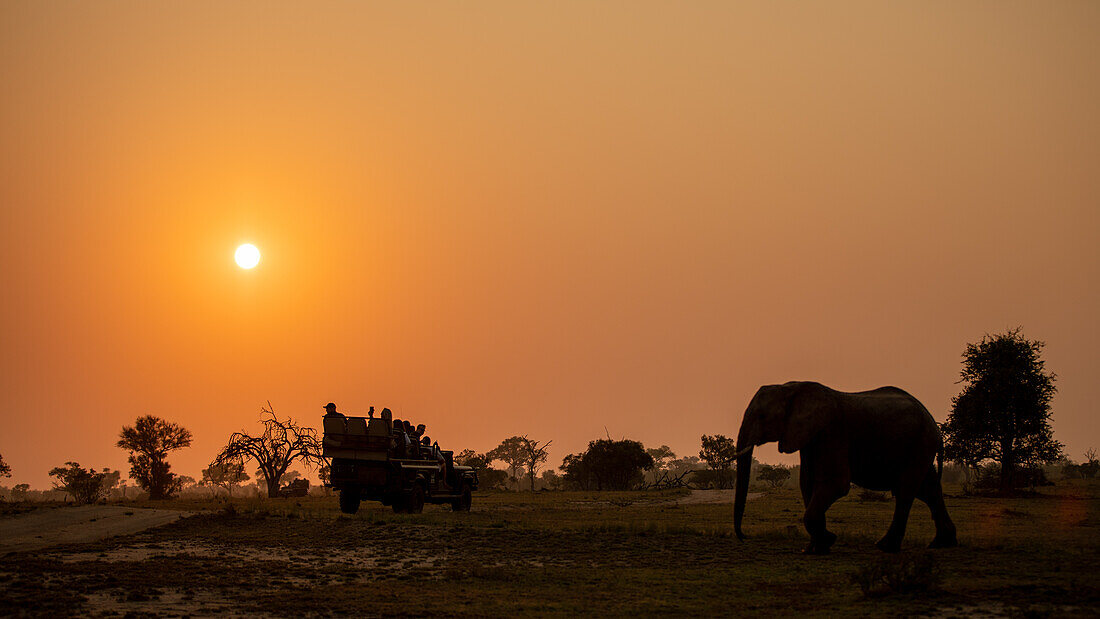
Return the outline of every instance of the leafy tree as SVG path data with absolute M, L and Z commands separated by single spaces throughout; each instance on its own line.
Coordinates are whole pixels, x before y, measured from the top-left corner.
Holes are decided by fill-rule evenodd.
M 527 446 L 525 443 L 525 437 L 518 436 L 514 436 L 506 439 L 499 445 L 485 454 L 489 461 L 499 460 L 507 464 L 509 470 L 510 478 L 513 484 L 518 483 L 518 473 L 523 467 L 527 459 Z
M 1049 422 L 1051 411 L 1050 403 L 1056 392 L 1055 375 L 1046 371 L 1041 355 L 1044 342 L 1027 340 L 1018 328 L 1001 334 L 984 336 L 978 344 L 968 344 L 963 354 L 962 382 L 966 383 L 961 393 L 953 398 L 953 406 L 946 422 L 941 426 L 945 439 L 945 458 L 973 468 L 990 459 L 1000 464 L 1000 491 L 1007 494 L 1012 490 L 1014 478 L 1020 470 L 1056 461 L 1061 456 L 1062 445 L 1053 439 L 1053 432 Z
M 468 466 L 472 468 L 476 471 L 481 486 L 487 488 L 494 489 L 503 487 L 508 478 L 507 472 L 492 468 L 489 465 L 490 460 L 487 454 L 479 454 L 467 448 L 454 457 L 455 463 L 461 466 Z
M 105 497 L 108 489 L 106 487 L 108 472 L 97 472 L 93 469 L 85 469 L 76 462 L 66 462 L 66 467 L 56 467 L 48 472 L 51 477 L 56 477 L 58 481 L 54 483 L 54 487 L 71 495 L 76 502 L 82 504 L 92 504 Z
M 780 465 L 764 465 L 759 468 L 758 479 L 767 483 L 774 489 L 781 487 L 790 477 L 791 473 L 789 469 Z
M 562 478 L 553 470 L 544 470 L 541 475 L 540 478 L 545 489 L 553 490 L 557 490 L 561 489 L 563 482 Z
M 10 465 L 3 461 L 2 455 L 0 455 L 0 477 L 11 477 L 11 470 Z
M 121 471 L 117 470 L 112 470 L 109 468 L 104 468 L 102 472 L 105 475 L 104 480 L 104 491 L 109 497 L 110 491 L 119 486 L 121 482 Z
M 228 462 L 220 464 L 212 464 L 202 471 L 201 485 L 224 488 L 227 492 L 228 497 L 232 497 L 234 488 L 240 484 L 250 479 L 243 462 Z
M 713 471 L 719 488 L 731 488 L 733 464 L 736 459 L 736 451 L 735 440 L 719 434 L 713 436 L 701 435 L 701 449 L 698 455 Z
M 667 464 L 670 474 L 679 476 L 686 472 L 696 470 L 700 465 L 700 459 L 696 456 L 691 455 L 679 458 L 675 458 Z
M 591 440 L 585 453 L 568 455 L 563 460 L 562 468 L 565 484 L 582 489 L 591 489 L 594 484 L 596 490 L 627 490 L 637 485 L 642 479 L 643 471 L 651 469 L 654 465 L 654 458 L 647 453 L 640 442 L 625 439 L 617 441 L 610 439 Z
M 182 483 L 170 470 L 170 466 L 166 460 L 168 452 L 190 446 L 192 438 L 191 432 L 179 425 L 150 415 L 137 418 L 134 427 L 123 426 L 117 446 L 130 451 L 129 462 L 131 466 L 130 477 L 136 481 L 140 487 L 147 491 L 151 500 L 168 499 L 181 488 Z
M 259 436 L 252 436 L 243 432 L 235 432 L 230 436 L 227 445 L 214 457 L 211 466 L 232 463 L 242 463 L 246 460 L 254 460 L 259 468 L 257 478 L 262 476 L 265 481 L 269 498 L 278 498 L 279 483 L 293 462 L 300 461 L 310 468 L 327 464 L 322 455 L 322 446 L 315 429 L 301 426 L 292 419 L 279 420 L 269 401 L 266 407 L 261 408 L 260 422 L 265 430 Z
M 658 447 L 645 450 L 654 459 L 654 469 L 658 471 L 663 471 L 667 470 L 669 464 L 676 458 L 676 454 L 666 445 L 662 445 Z
M 29 484 L 25 483 L 21 483 L 15 485 L 12 489 L 12 500 L 25 500 L 30 489 Z
M 560 468 L 563 473 L 563 482 L 568 486 L 575 489 L 584 490 L 596 489 L 596 478 L 591 468 L 590 462 L 585 461 L 585 453 L 579 454 L 570 454 L 565 456 Z

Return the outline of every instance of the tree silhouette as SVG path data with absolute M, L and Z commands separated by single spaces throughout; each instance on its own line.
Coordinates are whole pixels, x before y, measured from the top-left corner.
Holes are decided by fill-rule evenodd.
M 790 478 L 791 474 L 790 469 L 780 465 L 764 465 L 759 468 L 758 479 L 767 482 L 771 488 L 775 489 L 780 487 Z
M 208 486 L 224 488 L 228 496 L 232 497 L 233 489 L 241 483 L 250 479 L 243 462 L 229 462 L 221 464 L 213 464 L 202 470 L 202 477 L 199 484 Z
M 719 488 L 728 488 L 732 479 L 732 466 L 736 459 L 736 451 L 735 440 L 719 434 L 713 436 L 701 435 L 701 449 L 698 455 L 713 471 Z
M 461 466 L 468 466 L 472 468 L 476 471 L 481 486 L 487 488 L 495 489 L 493 488 L 503 487 L 509 475 L 504 471 L 492 468 L 488 465 L 491 461 L 487 454 L 479 454 L 470 449 L 466 449 L 454 456 L 455 463 Z
M 513 483 L 518 483 L 518 473 L 523 467 L 527 458 L 527 451 L 524 437 L 517 436 L 513 436 L 502 441 L 502 443 L 485 454 L 489 461 L 498 460 L 507 464 L 510 472 L 510 478 Z
M 1000 491 L 1007 494 L 1012 490 L 1014 478 L 1020 468 L 1056 461 L 1061 455 L 1061 444 L 1053 439 L 1053 432 L 1049 422 L 1051 411 L 1050 403 L 1056 392 L 1054 374 L 1046 372 L 1041 355 L 1044 342 L 1027 340 L 1018 328 L 1001 334 L 984 336 L 978 344 L 968 344 L 963 354 L 962 382 L 966 383 L 961 393 L 953 398 L 953 406 L 946 422 L 941 426 L 945 439 L 945 458 L 975 467 L 987 459 L 1000 463 Z
M 98 473 L 94 469 L 85 469 L 76 462 L 65 462 L 66 467 L 56 467 L 48 472 L 50 476 L 57 478 L 54 487 L 70 494 L 77 503 L 84 504 L 94 503 L 106 496 L 108 490 L 107 485 L 108 470 Z
M 311 469 L 315 466 L 323 466 L 328 463 L 322 456 L 322 446 L 315 429 L 301 426 L 289 417 L 284 421 L 279 420 L 270 402 L 261 409 L 260 422 L 265 429 L 259 436 L 252 436 L 244 432 L 235 432 L 230 436 L 227 444 L 211 463 L 211 466 L 242 463 L 247 460 L 255 460 L 266 484 L 269 498 L 277 498 L 281 479 L 293 462 L 300 461 Z
M 15 485 L 12 489 L 12 496 L 13 500 L 26 500 L 27 495 L 30 489 L 29 484 L 25 483 L 21 483 Z
M 676 458 L 676 454 L 666 445 L 662 445 L 656 448 L 650 448 L 645 451 L 654 459 L 654 469 L 658 471 L 666 471 L 670 463 Z
M 585 490 L 590 489 L 594 484 L 596 490 L 629 490 L 641 481 L 643 471 L 653 467 L 655 459 L 647 453 L 640 442 L 625 439 L 617 441 L 610 439 L 591 440 L 585 453 L 568 455 L 562 460 L 563 481 L 573 487 Z
M 129 462 L 131 466 L 130 477 L 149 493 L 149 498 L 155 500 L 169 498 L 181 488 L 182 482 L 172 472 L 166 459 L 168 452 L 190 446 L 192 438 L 191 432 L 179 425 L 150 415 L 137 418 L 134 427 L 123 426 L 117 446 L 130 451 Z
M 0 455 L 0 477 L 11 477 L 11 470 L 10 465 L 3 461 L 2 455 Z

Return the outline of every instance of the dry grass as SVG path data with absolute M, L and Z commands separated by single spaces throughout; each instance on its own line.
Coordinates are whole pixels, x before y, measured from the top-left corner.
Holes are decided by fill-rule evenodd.
M 751 538 L 742 544 L 732 536 L 731 505 L 678 504 L 683 492 L 623 493 L 477 493 L 474 511 L 465 515 L 434 507 L 420 515 L 398 515 L 368 502 L 357 516 L 339 515 L 335 498 L 178 502 L 177 507 L 205 513 L 134 536 L 0 559 L 0 615 L 28 611 L 37 614 L 332 614 L 693 614 L 966 614 L 981 610 L 1023 614 L 1090 614 L 1100 600 L 1100 581 L 1095 558 L 1100 552 L 1100 484 L 1081 482 L 1050 487 L 1038 498 L 1002 499 L 949 496 L 948 507 L 959 528 L 960 549 L 924 551 L 934 532 L 926 509 L 915 506 L 902 555 L 884 556 L 872 547 L 888 525 L 893 502 L 860 501 L 855 492 L 832 507 L 829 527 L 841 536 L 829 557 L 802 556 L 801 501 L 794 490 L 774 491 L 748 503 L 745 527 Z M 876 593 L 866 598 L 860 586 L 861 573 Z

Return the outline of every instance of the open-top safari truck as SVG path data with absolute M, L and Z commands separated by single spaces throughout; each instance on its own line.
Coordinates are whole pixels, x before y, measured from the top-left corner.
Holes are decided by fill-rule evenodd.
M 415 431 L 409 432 L 404 425 L 387 418 L 343 417 L 324 417 L 323 455 L 331 460 L 329 485 L 339 492 L 340 510 L 351 515 L 358 510 L 361 500 L 374 500 L 390 506 L 398 513 L 420 513 L 425 503 L 450 504 L 455 511 L 469 511 L 471 504 L 471 493 L 478 488 L 478 476 L 472 468 L 454 464 L 452 451 L 440 450 L 438 444 L 430 445 Z

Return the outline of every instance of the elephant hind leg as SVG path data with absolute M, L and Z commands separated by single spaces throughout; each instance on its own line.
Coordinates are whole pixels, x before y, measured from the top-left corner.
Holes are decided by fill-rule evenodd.
M 912 492 L 898 491 L 895 495 L 895 509 L 891 525 L 883 538 L 875 544 L 877 548 L 885 552 L 895 553 L 900 551 L 902 541 L 904 536 L 908 518 L 914 498 Z
M 895 501 L 895 508 L 890 527 L 882 539 L 876 543 L 876 547 L 885 552 L 899 552 L 904 537 L 908 519 L 914 499 L 927 479 L 927 474 L 918 468 L 904 473 L 894 491 Z
M 936 535 L 929 547 L 934 548 L 954 547 L 958 545 L 956 528 L 949 516 L 944 502 L 940 478 L 933 468 L 926 476 L 924 481 L 916 496 L 928 505 L 936 528 Z

